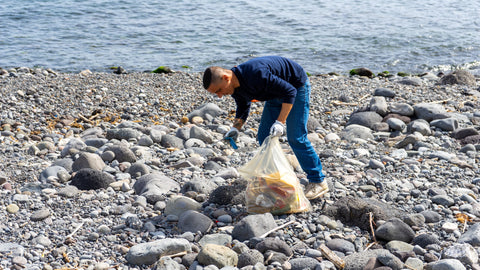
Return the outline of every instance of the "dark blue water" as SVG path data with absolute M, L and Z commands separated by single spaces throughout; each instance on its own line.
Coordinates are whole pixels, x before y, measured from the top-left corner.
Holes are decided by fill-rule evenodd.
M 375 72 L 388 71 L 416 72 L 446 70 L 460 67 L 469 69 L 475 74 L 480 74 L 480 1 L 394 0 L 387 1 L 361 0 L 354 1 L 286 0 L 265 1 L 253 0 L 226 1 L 208 0 L 189 1 L 183 0 L 170 1 L 38 0 L 5 0 L 0 6 L 0 67 L 37 66 L 63 71 L 77 71 L 85 69 L 104 71 L 113 66 L 121 66 L 130 71 L 152 70 L 161 65 L 165 65 L 177 70 L 201 71 L 209 65 L 231 66 L 242 62 L 252 57 L 272 54 L 290 57 L 300 63 L 311 73 L 339 72 L 344 74 L 354 67 L 367 67 Z

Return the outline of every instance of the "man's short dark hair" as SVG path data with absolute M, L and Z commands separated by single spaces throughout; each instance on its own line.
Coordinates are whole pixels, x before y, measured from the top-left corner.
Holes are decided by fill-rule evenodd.
M 205 89 L 207 89 L 209 88 L 212 81 L 212 71 L 210 67 L 204 71 L 203 80 L 203 85 Z

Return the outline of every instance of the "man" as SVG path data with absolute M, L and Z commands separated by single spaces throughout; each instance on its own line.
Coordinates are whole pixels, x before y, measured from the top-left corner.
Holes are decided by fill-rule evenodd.
M 232 95 L 237 105 L 236 114 L 233 126 L 225 136 L 236 139 L 249 114 L 250 107 L 252 100 L 266 101 L 258 131 L 257 139 L 261 145 L 268 135 L 277 136 L 287 135 L 288 141 L 302 168 L 306 172 L 309 182 L 305 189 L 305 196 L 311 200 L 322 196 L 328 192 L 328 186 L 322 171 L 321 161 L 307 137 L 307 123 L 309 112 L 309 99 L 311 88 L 306 72 L 299 64 L 287 58 L 276 56 L 267 56 L 253 59 L 246 62 L 229 70 L 219 67 L 210 67 L 205 70 L 203 78 L 203 86 L 209 92 L 221 97 L 225 95 Z

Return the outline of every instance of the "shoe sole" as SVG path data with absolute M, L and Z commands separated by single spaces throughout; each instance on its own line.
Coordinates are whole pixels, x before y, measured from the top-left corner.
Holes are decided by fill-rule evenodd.
M 317 194 L 313 197 L 309 198 L 308 196 L 307 199 L 309 200 L 313 200 L 323 196 L 324 195 L 330 190 L 328 188 L 326 189 L 321 192 Z

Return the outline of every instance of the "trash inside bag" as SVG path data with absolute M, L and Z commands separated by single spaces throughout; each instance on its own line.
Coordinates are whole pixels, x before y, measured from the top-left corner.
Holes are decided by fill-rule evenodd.
M 311 211 L 311 204 L 306 198 L 299 181 L 285 155 L 280 145 L 278 137 L 269 136 L 265 140 L 257 153 L 249 162 L 239 169 L 241 176 L 248 180 L 246 195 L 247 212 L 252 213 L 263 213 L 270 212 L 276 215 Z

